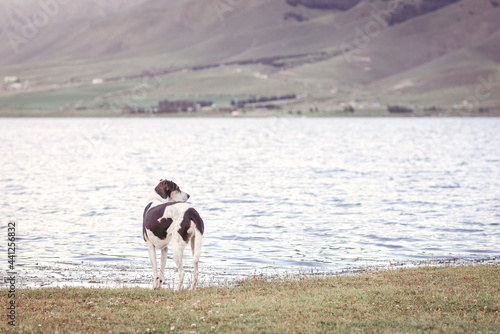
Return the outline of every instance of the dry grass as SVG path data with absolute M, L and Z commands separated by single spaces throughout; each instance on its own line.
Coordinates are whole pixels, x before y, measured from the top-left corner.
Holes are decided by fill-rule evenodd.
M 5 320 L 0 325 L 0 331 L 16 333 L 123 333 L 228 332 L 232 333 L 267 332 L 330 333 L 334 332 L 393 333 L 425 332 L 430 333 L 455 333 L 470 332 L 491 333 L 498 332 L 500 321 L 498 314 L 500 306 L 500 265 L 479 265 L 458 267 L 428 267 L 387 271 L 368 272 L 360 275 L 317 278 L 269 279 L 258 277 L 240 282 L 235 288 L 204 288 L 193 292 L 185 291 L 174 293 L 168 290 L 154 291 L 146 289 L 98 289 L 58 288 L 18 291 L 17 301 L 18 325 L 10 329 Z M 2 304 L 7 305 L 7 294 L 2 292 Z

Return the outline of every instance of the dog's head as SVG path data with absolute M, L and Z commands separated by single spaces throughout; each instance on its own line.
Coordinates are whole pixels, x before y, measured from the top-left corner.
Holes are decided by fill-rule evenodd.
M 172 181 L 166 180 L 160 180 L 160 183 L 156 186 L 155 190 L 161 197 L 169 202 L 185 202 L 189 199 L 190 195 L 180 190 L 178 185 Z

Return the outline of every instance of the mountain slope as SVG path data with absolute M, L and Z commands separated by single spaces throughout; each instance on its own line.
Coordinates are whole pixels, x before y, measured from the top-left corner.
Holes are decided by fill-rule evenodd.
M 114 0 L 105 4 L 95 1 L 74 0 L 66 5 L 60 5 L 58 14 L 27 36 L 27 23 L 18 18 L 41 10 L 38 1 L 24 0 L 24 14 L 19 14 L 21 4 L 11 5 L 3 13 L 7 23 L 0 32 L 0 74 L 17 75 L 29 82 L 29 88 L 13 90 L 6 84 L 0 94 L 0 109 L 23 106 L 23 99 L 56 87 L 64 90 L 65 102 L 75 87 L 88 85 L 92 78 L 102 77 L 111 85 L 101 93 L 95 89 L 95 96 L 59 105 L 58 108 L 71 108 L 81 104 L 119 103 L 111 97 L 143 80 L 146 73 L 154 72 L 159 84 L 148 91 L 148 104 L 167 96 L 228 96 L 226 102 L 234 95 L 276 94 L 295 93 L 306 97 L 307 101 L 329 101 L 333 103 L 360 98 L 381 99 L 407 95 L 412 100 L 427 99 L 424 94 L 442 92 L 439 100 L 458 103 L 473 90 L 480 76 L 499 79 L 500 45 L 500 7 L 490 0 L 441 0 L 437 2 L 422 0 L 412 2 L 416 9 L 410 13 L 405 5 L 392 11 L 387 0 L 370 0 L 348 2 L 337 0 L 247 0 L 229 1 L 175 0 Z M 37 106 L 35 100 L 29 106 Z

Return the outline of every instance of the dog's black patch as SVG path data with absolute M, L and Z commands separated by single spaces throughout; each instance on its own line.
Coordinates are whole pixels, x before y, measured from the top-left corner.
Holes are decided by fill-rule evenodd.
M 146 226 L 145 222 L 146 214 L 151 206 L 152 204 L 152 202 L 148 204 L 145 209 L 143 215 L 143 237 L 144 241 L 148 241 L 146 239 Z
M 185 242 L 188 242 L 189 237 L 188 235 L 188 231 L 191 225 L 191 221 L 193 221 L 194 222 L 196 227 L 200 232 L 202 235 L 204 232 L 204 223 L 202 219 L 198 213 L 194 208 L 189 208 L 185 213 L 179 229 L 178 232 L 181 236 Z
M 152 232 L 162 240 L 165 240 L 167 236 L 167 231 L 173 221 L 171 218 L 162 218 L 159 222 L 159 224 L 155 224 L 153 230 L 152 228 Z
M 152 202 L 147 205 L 143 214 L 143 219 L 144 219 L 147 212 L 148 211 L 152 204 Z
M 166 239 L 168 229 L 173 221 L 171 218 L 162 218 L 166 207 L 172 205 L 179 203 L 180 202 L 168 202 L 151 208 L 151 203 L 149 203 L 144 212 L 143 219 L 143 237 L 146 242 L 146 228 L 152 231 L 154 235 L 162 240 Z

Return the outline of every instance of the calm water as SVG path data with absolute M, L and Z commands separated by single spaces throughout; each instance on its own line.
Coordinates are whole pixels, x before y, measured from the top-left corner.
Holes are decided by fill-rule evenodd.
M 206 227 L 201 263 L 202 285 L 257 272 L 337 272 L 349 268 L 442 258 L 498 258 L 500 247 L 500 119 L 387 119 L 170 119 L 148 118 L 144 119 L 0 119 L 0 129 L 2 233 L 7 234 L 7 221 L 17 222 L 17 267 L 20 279 L 28 286 L 67 284 L 76 285 L 150 284 L 150 269 L 147 249 L 141 235 L 143 210 L 148 194 L 161 178 L 172 179 L 191 195 L 190 201 L 204 218 Z M 170 280 L 176 279 L 175 266 L 170 257 L 167 263 Z M 185 251 L 185 263 L 190 277 L 190 253 Z M 2 275 L 6 273 L 6 255 L 2 259 Z M 7 254 L 5 236 L 0 251 Z

